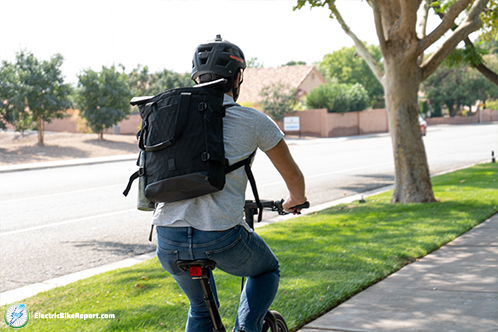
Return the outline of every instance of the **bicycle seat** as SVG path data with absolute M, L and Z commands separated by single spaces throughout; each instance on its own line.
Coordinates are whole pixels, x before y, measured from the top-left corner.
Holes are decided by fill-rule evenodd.
M 179 268 L 183 271 L 189 271 L 189 268 L 193 266 L 197 266 L 203 268 L 208 268 L 212 270 L 214 270 L 216 266 L 216 262 L 213 261 L 208 259 L 200 259 L 198 260 L 178 260 L 176 263 Z

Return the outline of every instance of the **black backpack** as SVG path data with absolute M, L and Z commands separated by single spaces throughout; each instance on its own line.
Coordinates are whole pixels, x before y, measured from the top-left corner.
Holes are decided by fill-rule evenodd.
M 138 163 L 139 170 L 132 175 L 123 194 L 127 195 L 134 180 L 140 177 L 143 182 L 145 196 L 151 203 L 151 210 L 156 202 L 173 202 L 209 194 L 223 189 L 227 173 L 244 166 L 253 190 L 255 200 L 259 202 L 256 186 L 250 167 L 255 151 L 247 158 L 230 166 L 225 158 L 223 136 L 223 119 L 225 115 L 224 94 L 220 87 L 226 80 L 221 80 L 186 88 L 171 89 L 152 97 L 134 97 L 129 104 L 138 106 L 142 121 L 142 128 L 137 134 L 140 151 Z

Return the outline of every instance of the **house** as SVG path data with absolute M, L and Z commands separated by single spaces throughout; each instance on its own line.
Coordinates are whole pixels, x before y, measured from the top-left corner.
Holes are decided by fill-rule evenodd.
M 281 84 L 286 85 L 292 89 L 296 89 L 296 95 L 300 100 L 305 96 L 314 88 L 326 83 L 325 79 L 314 66 L 306 65 L 300 65 L 296 66 L 284 66 L 276 68 L 247 68 L 244 72 L 244 80 L 237 102 L 243 105 L 250 105 L 258 109 L 257 105 L 261 102 L 262 98 L 260 94 L 261 90 L 266 86 L 270 86 L 276 84 Z

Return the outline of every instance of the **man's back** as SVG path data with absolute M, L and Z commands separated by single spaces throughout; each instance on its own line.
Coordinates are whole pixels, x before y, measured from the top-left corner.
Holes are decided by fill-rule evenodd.
M 227 174 L 225 186 L 223 190 L 215 193 L 195 198 L 172 203 L 160 204 L 154 214 L 153 224 L 159 226 L 191 226 L 197 229 L 208 231 L 221 231 L 242 224 L 249 230 L 243 221 L 243 209 L 247 181 L 247 177 L 243 167 Z M 258 148 L 264 151 L 270 150 L 282 139 L 283 134 L 269 117 L 251 108 L 242 107 L 234 102 L 230 96 L 225 95 L 226 115 L 223 121 L 224 130 L 225 156 L 231 165 L 248 157 Z

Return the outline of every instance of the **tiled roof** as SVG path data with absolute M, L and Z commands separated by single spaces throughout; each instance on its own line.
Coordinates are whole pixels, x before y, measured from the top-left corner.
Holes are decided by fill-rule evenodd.
M 298 66 L 284 66 L 276 68 L 247 68 L 244 72 L 244 81 L 241 87 L 241 91 L 237 102 L 243 103 L 247 102 L 258 103 L 261 99 L 260 93 L 263 87 L 281 83 L 297 90 L 298 95 L 302 94 L 301 85 L 308 76 L 313 73 L 319 77 L 320 81 L 325 83 L 325 79 L 321 75 L 314 66 L 304 65 Z

